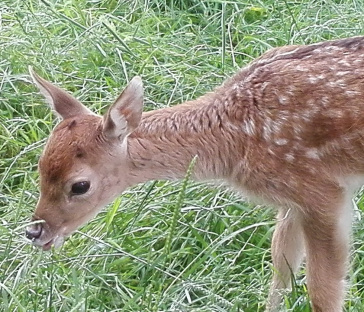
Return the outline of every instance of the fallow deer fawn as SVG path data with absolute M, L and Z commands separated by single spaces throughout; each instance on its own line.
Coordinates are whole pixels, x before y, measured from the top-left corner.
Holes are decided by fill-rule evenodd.
M 272 256 L 275 269 L 267 310 L 272 311 L 279 308 L 281 290 L 290 286 L 291 271 L 297 271 L 305 251 L 307 260 L 307 283 L 313 310 L 317 312 L 342 312 L 351 220 L 351 199 L 355 191 L 364 181 L 364 36 L 304 46 L 288 46 L 270 50 L 212 92 L 197 99 L 173 107 L 142 113 L 143 99 L 142 81 L 138 76 L 134 78 L 103 117 L 97 116 L 70 95 L 32 72 L 31 76 L 50 105 L 62 119 L 51 135 L 39 161 L 41 195 L 33 219 L 45 221 L 27 227 L 26 236 L 47 251 L 53 244 L 61 245 L 64 239 L 99 212 L 101 208 L 130 186 L 153 179 L 177 179 L 184 176 L 191 160 L 197 155 L 193 176 L 197 180 L 223 179 L 234 187 L 254 198 L 278 207 L 278 219 L 272 245 Z

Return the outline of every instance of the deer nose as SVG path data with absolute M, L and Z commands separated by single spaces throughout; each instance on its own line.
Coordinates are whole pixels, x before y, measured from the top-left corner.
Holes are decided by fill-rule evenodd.
M 34 224 L 32 224 L 32 225 L 26 228 L 26 230 L 25 234 L 27 238 L 33 241 L 41 236 L 42 230 L 42 224 L 38 223 Z

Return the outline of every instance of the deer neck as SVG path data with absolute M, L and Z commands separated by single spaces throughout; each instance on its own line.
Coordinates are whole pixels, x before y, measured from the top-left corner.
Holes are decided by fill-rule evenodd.
M 234 154 L 240 149 L 239 153 L 241 158 L 244 152 L 242 141 L 243 133 L 239 140 L 233 139 L 235 126 L 222 106 L 223 97 L 212 93 L 190 102 L 172 107 L 153 111 L 144 114 L 141 123 L 128 139 L 128 154 L 130 159 L 131 169 L 130 183 L 134 184 L 150 180 L 161 179 L 173 180 L 183 178 L 193 158 L 197 156 L 192 175 L 195 180 L 223 179 L 230 175 L 232 170 Z

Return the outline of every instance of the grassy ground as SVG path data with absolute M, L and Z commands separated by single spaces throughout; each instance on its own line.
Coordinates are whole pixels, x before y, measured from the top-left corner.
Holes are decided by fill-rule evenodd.
M 27 67 L 31 65 L 44 76 L 72 92 L 87 105 L 100 112 L 113 101 L 128 79 L 137 74 L 142 76 L 146 87 L 146 107 L 150 109 L 173 105 L 200 95 L 216 86 L 239 68 L 271 47 L 294 43 L 310 43 L 332 38 L 347 37 L 363 33 L 364 2 L 358 0 L 346 1 L 290 1 L 154 0 L 146 1 L 87 0 L 49 1 L 13 0 L 0 2 L 0 311 L 249 311 L 263 311 L 272 272 L 269 247 L 274 224 L 272 211 L 266 207 L 249 205 L 229 192 L 187 181 L 186 192 L 182 191 L 183 183 L 151 182 L 128 191 L 91 222 L 70 238 L 62 249 L 46 253 L 31 247 L 23 236 L 24 227 L 35 206 L 38 195 L 36 166 L 39 153 L 55 122 L 35 88 L 29 82 Z M 352 266 L 345 311 L 364 311 L 363 252 L 364 230 L 359 221 L 354 224 L 354 247 L 352 251 Z M 289 311 L 309 311 L 305 280 L 302 274 L 297 279 L 293 293 L 286 297 L 285 307 Z

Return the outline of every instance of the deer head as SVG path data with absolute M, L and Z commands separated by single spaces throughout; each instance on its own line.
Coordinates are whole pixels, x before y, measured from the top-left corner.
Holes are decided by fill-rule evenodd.
M 40 185 L 40 197 L 33 218 L 36 222 L 26 229 L 26 236 L 33 241 L 33 244 L 47 250 L 53 245 L 61 245 L 66 237 L 97 214 L 103 206 L 110 202 L 128 186 L 129 164 L 127 154 L 127 137 L 138 125 L 141 119 L 143 102 L 143 88 L 141 78 L 135 76 L 103 117 L 99 116 L 93 113 L 71 95 L 42 78 L 30 69 L 31 77 L 50 106 L 61 119 L 59 123 L 50 136 L 39 161 Z

